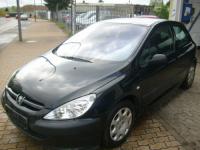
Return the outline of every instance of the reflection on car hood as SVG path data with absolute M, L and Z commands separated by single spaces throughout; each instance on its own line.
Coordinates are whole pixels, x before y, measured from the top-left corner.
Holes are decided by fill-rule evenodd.
M 57 56 L 51 53 L 45 55 L 34 60 L 26 65 L 20 70 L 16 74 L 11 80 L 8 85 L 11 89 L 17 93 L 23 93 L 27 95 L 36 101 L 43 103 L 47 107 L 53 107 L 53 106 L 57 100 L 56 105 L 66 102 L 71 100 L 73 96 L 76 97 L 91 93 L 99 87 L 116 78 L 116 72 L 121 67 L 120 63 L 110 63 L 100 62 L 90 63 L 64 59 Z

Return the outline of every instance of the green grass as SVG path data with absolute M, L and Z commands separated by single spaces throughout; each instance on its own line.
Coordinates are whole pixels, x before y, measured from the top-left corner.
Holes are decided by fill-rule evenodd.
M 68 37 L 72 36 L 71 35 L 71 32 L 69 28 L 67 28 L 67 27 L 64 23 L 56 22 L 54 23 L 69 36 Z

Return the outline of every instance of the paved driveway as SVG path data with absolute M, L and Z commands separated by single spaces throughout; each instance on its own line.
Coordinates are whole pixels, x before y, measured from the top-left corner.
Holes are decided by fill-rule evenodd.
M 200 123 L 199 124 L 200 117 L 198 112 L 199 104 L 198 98 L 200 84 L 198 76 L 192 89 L 184 92 L 180 90 L 171 93 L 176 93 L 174 94 L 169 94 L 151 106 L 151 110 L 143 115 L 137 124 L 134 130 L 126 142 L 120 147 L 114 150 L 161 150 L 159 149 L 168 150 L 182 150 L 183 146 L 191 150 L 199 145 L 199 135 L 200 131 L 198 131 Z M 62 41 L 66 38 L 64 33 L 57 29 L 53 23 L 45 22 L 38 22 L 32 24 L 24 33 L 25 38 L 23 43 L 15 42 L 3 49 L 0 49 L 0 91 L 2 91 L 9 77 L 13 71 L 29 61 L 53 47 Z M 53 144 L 40 142 L 33 140 L 25 135 L 14 126 L 8 119 L 0 104 L 0 149 L 19 150 L 29 150 L 52 149 L 67 149 L 67 146 L 61 145 L 58 146 Z M 197 76 L 200 75 L 198 67 Z

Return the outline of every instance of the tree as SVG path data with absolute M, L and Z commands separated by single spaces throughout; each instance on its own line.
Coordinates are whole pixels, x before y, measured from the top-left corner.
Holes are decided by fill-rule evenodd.
M 5 12 L 9 12 L 9 9 L 7 8 L 5 8 Z
M 55 0 L 57 1 L 53 0 L 43 0 L 47 3 L 45 5 L 50 9 L 48 10 L 55 11 L 56 11 L 56 9 L 60 10 L 63 9 L 67 9 L 69 5 L 71 0 Z
M 162 5 L 163 5 L 163 0 L 150 0 L 150 6 L 153 6 L 156 7 L 154 6 L 158 7 Z
M 71 0 L 45 0 L 46 4 L 45 4 L 48 8 L 49 10 L 57 12 L 56 13 L 57 18 L 56 18 L 58 21 L 58 11 L 63 9 L 67 9 L 69 5 Z
M 165 4 L 161 5 L 160 7 L 154 7 L 154 12 L 156 15 L 157 16 L 164 19 L 168 19 L 169 17 L 169 4 L 163 5 Z

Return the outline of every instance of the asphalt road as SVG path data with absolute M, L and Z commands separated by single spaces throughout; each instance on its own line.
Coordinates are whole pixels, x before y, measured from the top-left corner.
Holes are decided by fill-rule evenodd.
M 1 49 L 8 44 L 14 40 L 18 35 L 17 20 L 14 18 L 0 18 L 0 49 Z M 26 29 L 26 27 L 31 23 L 28 21 L 22 21 L 22 30 Z

